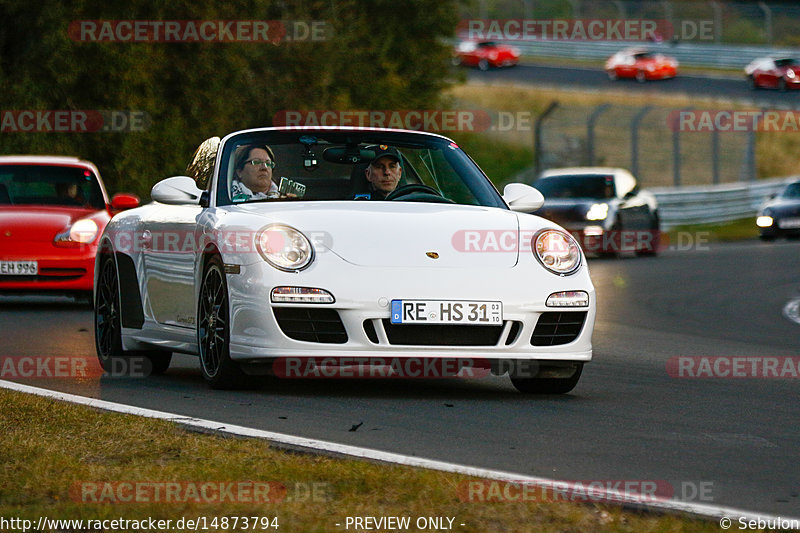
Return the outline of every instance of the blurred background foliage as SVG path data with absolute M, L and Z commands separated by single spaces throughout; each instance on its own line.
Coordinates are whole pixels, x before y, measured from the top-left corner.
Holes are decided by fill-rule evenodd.
M 262 0 L 150 0 L 114 4 L 103 0 L 0 0 L 0 110 L 122 110 L 146 112 L 150 119 L 148 129 L 138 132 L 57 133 L 53 132 L 0 132 L 0 153 L 76 155 L 97 164 L 110 192 L 132 191 L 146 199 L 153 184 L 164 177 L 183 174 L 193 151 L 205 138 L 245 128 L 270 126 L 276 113 L 283 110 L 363 109 L 374 110 L 431 108 L 441 104 L 440 92 L 448 86 L 450 48 L 444 39 L 452 36 L 459 16 L 456 0 L 306 0 L 266 2 Z M 82 20 L 244 20 L 325 21 L 329 37 L 323 40 L 270 43 L 174 43 L 82 42 L 69 37 L 69 23 Z

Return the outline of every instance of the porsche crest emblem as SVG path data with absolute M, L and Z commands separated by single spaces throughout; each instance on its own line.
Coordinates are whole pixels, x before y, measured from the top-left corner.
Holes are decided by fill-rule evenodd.
M 432 252 L 426 252 L 426 256 L 427 256 L 432 259 L 437 259 L 439 258 L 439 254 L 436 252 L 430 251 Z

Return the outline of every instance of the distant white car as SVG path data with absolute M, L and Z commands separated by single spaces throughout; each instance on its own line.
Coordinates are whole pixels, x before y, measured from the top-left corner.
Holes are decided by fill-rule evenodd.
M 542 194 L 525 184 L 510 184 L 501 196 L 473 161 L 451 140 L 438 135 L 403 130 L 303 127 L 247 130 L 203 143 L 186 176 L 168 178 L 152 187 L 153 202 L 113 218 L 101 238 L 97 257 L 95 327 L 99 360 L 107 369 L 135 354 L 150 361 L 154 372 L 167 370 L 172 351 L 199 355 L 203 376 L 212 387 L 227 388 L 246 384 L 248 375 L 267 373 L 295 358 L 324 358 L 324 365 L 352 365 L 357 358 L 370 364 L 414 358 L 469 360 L 465 366 L 488 367 L 496 374 L 509 369 L 514 385 L 523 392 L 563 393 L 573 389 L 592 354 L 591 340 L 596 308 L 595 295 L 584 256 L 574 238 L 556 224 L 527 213 L 542 205 Z M 379 201 L 365 174 L 367 165 L 380 165 L 384 158 L 401 166 L 402 177 L 395 191 Z M 239 177 L 248 165 L 271 173 L 272 193 L 254 196 L 243 195 Z M 262 154 L 262 159 L 247 159 L 248 154 Z

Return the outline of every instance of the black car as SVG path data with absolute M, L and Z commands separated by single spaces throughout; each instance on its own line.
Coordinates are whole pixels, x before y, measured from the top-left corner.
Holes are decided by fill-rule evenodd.
M 800 180 L 789 183 L 779 194 L 770 198 L 760 209 L 756 221 L 760 234 L 760 238 L 764 240 L 773 240 L 777 237 L 782 236 L 789 238 L 800 238 Z
M 547 170 L 532 185 L 545 196 L 545 204 L 535 214 L 554 221 L 568 230 L 578 239 L 586 253 L 613 256 L 625 251 L 632 251 L 640 255 L 654 255 L 658 252 L 660 241 L 660 227 L 657 200 L 650 192 L 640 190 L 634 176 L 623 168 L 577 167 Z

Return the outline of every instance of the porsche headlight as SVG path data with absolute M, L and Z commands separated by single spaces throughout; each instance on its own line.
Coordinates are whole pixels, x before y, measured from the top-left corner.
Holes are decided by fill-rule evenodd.
M 262 229 L 256 237 L 256 247 L 262 257 L 271 265 L 277 269 L 290 272 L 303 270 L 312 262 L 314 257 L 313 248 L 309 240 L 299 231 L 291 227 L 279 224 L 272 224 Z
M 97 235 L 99 229 L 97 223 L 91 219 L 86 218 L 79 220 L 72 224 L 69 229 L 57 235 L 54 239 L 56 243 L 67 243 L 71 242 L 76 243 L 87 244 L 93 242 Z
M 788 69 L 786 72 L 786 77 L 790 79 L 795 78 L 796 76 L 795 72 L 791 69 Z
M 579 245 L 571 235 L 561 230 L 548 229 L 540 231 L 534 238 L 533 247 L 535 256 L 546 269 L 558 275 L 568 275 L 577 271 L 581 264 L 581 253 Z
M 604 203 L 596 203 L 591 206 L 586 215 L 586 220 L 605 220 L 607 217 L 609 208 L 608 204 Z

